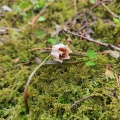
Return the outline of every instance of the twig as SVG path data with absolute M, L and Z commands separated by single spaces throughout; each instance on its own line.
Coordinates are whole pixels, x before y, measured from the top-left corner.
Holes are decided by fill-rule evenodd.
M 49 60 L 51 61 L 46 61 L 46 64 L 49 65 L 62 65 L 60 64 L 65 65 L 76 65 L 81 63 L 81 66 L 84 65 L 84 61 L 83 60 L 71 62 L 66 62 L 62 61 L 64 62 L 62 63 L 55 61 L 53 61 Z
M 6 69 L 2 67 L 0 67 L 0 71 L 1 69 L 2 71 L 6 72 Z
M 114 16 L 115 17 L 120 19 L 120 16 L 119 16 L 113 12 L 102 2 L 101 1 L 102 6 L 104 6 L 110 14 Z
M 7 30 L 11 29 L 18 32 L 21 32 L 21 30 L 16 28 L 10 28 L 2 26 L 0 26 L 0 29 L 4 29 Z
M 120 89 L 120 76 L 116 76 L 118 75 L 115 73 L 115 77 L 117 81 L 118 86 Z
M 50 4 L 51 3 L 49 3 L 45 5 L 42 9 L 37 15 L 33 17 L 31 25 L 34 26 L 35 23 L 39 17 L 40 16 L 43 14 L 46 9 Z
M 74 0 L 74 6 L 77 13 L 77 3 L 76 5 L 77 0 Z
M 81 35 L 78 34 L 65 29 L 63 31 L 69 34 L 82 38 L 90 42 L 93 42 L 100 45 L 108 47 L 112 49 L 120 51 L 120 48 L 111 44 L 103 43 L 99 41 L 93 39 L 89 37 Z
M 92 97 L 97 96 L 103 97 L 103 95 L 98 93 L 94 94 L 92 94 L 88 96 L 86 96 L 80 99 L 81 100 L 73 101 L 75 102 L 71 105 L 72 107 L 83 101 Z
M 81 102 L 94 96 L 97 96 L 94 94 L 87 96 L 84 97 L 79 100 L 75 101 L 72 105 L 72 107 Z
M 24 90 L 24 93 L 25 91 L 27 95 L 32 96 L 34 96 L 32 94 Z
M 38 50 L 52 50 L 52 48 L 35 48 L 29 51 L 32 52 Z
M 27 93 L 28 87 L 33 76 L 40 67 L 45 64 L 46 60 L 50 57 L 50 55 L 47 57 L 46 58 L 40 65 L 38 65 L 30 75 L 27 81 L 24 91 L 24 100 L 26 108 L 27 113 L 29 113 L 29 108 L 27 99 L 27 95 L 28 91 Z
M 19 12 L 14 20 L 13 19 L 12 25 L 19 19 L 20 15 L 20 14 Z M 21 11 L 21 14 L 23 12 L 27 12 L 29 10 L 33 8 L 31 7 L 29 7 Z
M 96 1 L 94 5 L 90 8 L 92 10 L 101 4 L 101 2 L 100 1 Z

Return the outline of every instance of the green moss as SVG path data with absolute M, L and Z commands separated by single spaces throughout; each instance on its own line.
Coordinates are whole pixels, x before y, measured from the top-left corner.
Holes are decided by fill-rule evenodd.
M 24 120 L 67 120 L 80 119 L 87 120 L 85 119 L 94 120 L 115 120 L 120 119 L 120 114 L 119 116 L 120 108 L 120 103 L 119 94 L 120 90 L 117 86 L 117 82 L 116 79 L 109 79 L 107 81 L 105 76 L 106 64 L 111 64 L 113 72 L 116 72 L 119 76 L 120 66 L 119 59 L 117 60 L 113 58 L 108 55 L 97 55 L 94 61 L 97 65 L 90 67 L 85 66 L 82 62 L 76 65 L 45 65 L 40 68 L 36 73 L 32 79 L 29 87 L 28 92 L 32 94 L 32 96 L 28 96 L 28 101 L 30 109 L 30 113 L 26 115 L 26 111 L 23 97 L 23 93 L 26 82 L 29 76 L 34 69 L 37 65 L 34 57 L 38 57 L 43 61 L 47 55 L 45 54 L 41 54 L 40 51 L 30 52 L 31 49 L 38 47 L 51 47 L 51 44 L 48 44 L 47 41 L 51 36 L 51 32 L 53 32 L 55 28 L 55 22 L 60 24 L 62 26 L 66 20 L 75 17 L 76 11 L 74 8 L 73 1 L 66 0 L 60 1 L 60 0 L 52 3 L 46 10 L 46 14 L 45 15 L 46 19 L 43 23 L 39 23 L 33 28 L 26 23 L 26 19 L 22 19 L 22 15 L 13 26 L 9 24 L 9 27 L 16 27 L 22 30 L 21 32 L 13 31 L 15 30 L 10 29 L 9 34 L 6 36 L 10 39 L 8 41 L 4 41 L 0 47 L 0 109 L 0 113 L 1 119 Z M 114 43 L 114 38 L 117 34 L 118 28 L 109 24 L 103 23 L 102 20 L 98 20 L 92 27 L 94 29 L 94 33 L 93 37 L 100 40 L 107 40 L 108 43 Z M 74 52 L 85 52 L 89 49 L 93 49 L 98 52 L 107 48 L 91 43 L 87 42 L 82 39 L 79 39 L 73 36 L 62 33 L 60 34 L 61 42 L 66 43 L 66 39 L 69 35 L 73 41 L 70 47 Z M 90 7 L 89 1 L 83 1 L 77 2 L 78 11 L 79 9 L 83 12 Z M 13 17 L 14 13 L 9 13 L 2 19 L 1 25 L 5 24 L 7 27 L 7 22 L 11 24 L 12 17 Z M 100 10 L 104 8 L 100 6 L 94 10 L 96 10 L 95 15 L 105 19 L 106 15 L 105 13 Z M 84 100 L 77 104 L 73 108 L 72 104 L 76 101 L 81 99 L 92 94 L 96 95 Z M 38 31 L 45 28 L 48 29 L 43 36 L 37 36 Z M 120 7 L 114 2 L 108 6 L 119 14 L 119 11 L 114 9 L 114 7 Z M 79 59 L 75 57 L 71 57 L 70 61 L 78 61 Z M 15 62 L 14 59 L 19 58 L 19 61 Z M 12 16 L 8 20 L 10 14 Z

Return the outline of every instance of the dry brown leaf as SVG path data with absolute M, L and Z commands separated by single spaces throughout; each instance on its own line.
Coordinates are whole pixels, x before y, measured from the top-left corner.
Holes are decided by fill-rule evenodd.
M 108 81 L 108 78 L 115 79 L 114 73 L 112 72 L 110 66 L 108 64 L 106 67 L 105 75 Z
M 117 59 L 118 57 L 119 59 L 120 53 L 120 52 L 116 51 L 108 50 L 110 51 L 108 51 L 111 56 Z
M 41 64 L 42 62 L 42 61 L 39 57 L 35 57 L 35 60 L 37 64 Z
M 16 59 L 12 59 L 12 62 L 16 63 L 21 59 L 18 58 L 14 58 Z
M 72 43 L 72 40 L 69 36 L 66 41 L 66 42 L 68 45 Z
M 5 29 L 0 28 L 0 36 L 2 34 L 6 34 L 7 32 L 7 30 Z
M 118 87 L 120 87 L 120 76 L 118 76 L 115 72 L 115 77 L 117 81 Z

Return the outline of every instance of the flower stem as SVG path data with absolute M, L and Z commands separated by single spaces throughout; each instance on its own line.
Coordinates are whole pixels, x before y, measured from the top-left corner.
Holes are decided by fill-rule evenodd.
M 38 65 L 30 75 L 27 81 L 24 91 L 24 100 L 26 108 L 26 112 L 29 113 L 29 108 L 27 98 L 27 93 L 28 87 L 33 76 L 40 67 L 45 64 L 46 60 L 50 57 L 50 55 L 46 57 L 46 58 L 42 63 Z M 25 93 L 25 91 L 26 91 L 26 92 Z

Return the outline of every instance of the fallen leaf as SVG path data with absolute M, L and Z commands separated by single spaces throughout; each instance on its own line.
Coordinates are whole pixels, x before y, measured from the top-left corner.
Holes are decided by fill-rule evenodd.
M 1 29 L 0 27 L 0 35 L 7 34 L 7 30 L 5 29 Z
M 35 57 L 35 59 L 36 63 L 41 64 L 42 62 L 42 61 L 39 57 Z
M 5 12 L 6 11 L 11 12 L 13 10 L 11 8 L 6 5 L 4 5 L 0 8 Z
M 116 51 L 108 50 L 110 51 L 108 51 L 111 56 L 117 59 L 118 57 L 119 59 L 120 53 L 120 52 Z
M 21 59 L 18 58 L 14 58 L 16 59 L 12 59 L 12 62 L 16 63 Z
M 108 82 L 108 78 L 113 79 L 115 79 L 114 73 L 112 72 L 110 66 L 108 65 L 106 65 L 106 68 L 105 75 L 107 79 Z
M 66 42 L 68 45 L 72 43 L 72 41 L 70 37 L 68 37 L 66 41 Z
M 40 22 L 45 21 L 45 17 L 41 16 L 38 18 L 39 23 Z
M 120 87 L 120 76 L 118 76 L 115 72 L 115 77 L 117 81 L 118 87 Z

